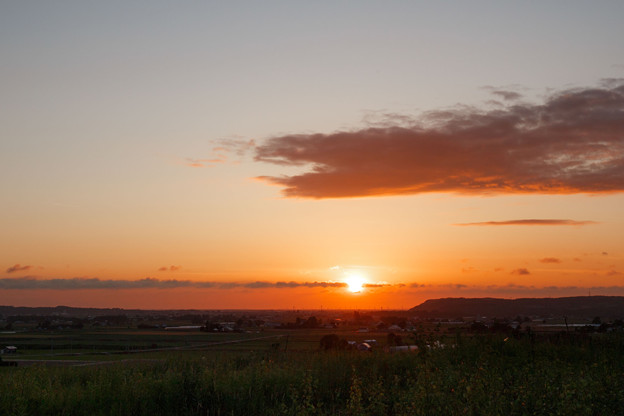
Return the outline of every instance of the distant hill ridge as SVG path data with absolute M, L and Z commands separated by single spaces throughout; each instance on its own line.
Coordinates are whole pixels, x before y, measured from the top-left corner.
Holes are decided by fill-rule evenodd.
M 524 316 L 564 316 L 582 318 L 591 318 L 595 317 L 620 319 L 624 318 L 624 296 L 581 296 L 577 297 L 545 298 L 525 298 L 513 299 L 491 298 L 451 298 L 431 299 L 409 310 L 417 315 L 424 317 L 440 317 L 449 318 L 473 316 L 481 316 L 502 318 L 504 317 L 513 318 L 519 315 Z

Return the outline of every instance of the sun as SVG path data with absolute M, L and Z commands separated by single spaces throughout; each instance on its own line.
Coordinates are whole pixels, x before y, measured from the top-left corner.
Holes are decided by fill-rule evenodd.
M 355 293 L 361 292 L 366 281 L 361 275 L 353 273 L 349 273 L 345 279 L 345 283 L 347 284 L 347 288 L 350 292 Z

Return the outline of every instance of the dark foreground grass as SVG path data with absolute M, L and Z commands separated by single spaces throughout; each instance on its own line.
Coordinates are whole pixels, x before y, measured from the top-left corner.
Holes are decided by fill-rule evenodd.
M 624 340 L 621 335 L 611 334 L 600 338 L 560 336 L 535 341 L 528 338 L 518 340 L 487 336 L 459 339 L 456 346 L 415 353 L 295 352 L 207 352 L 204 357 L 187 357 L 180 351 L 160 363 L 116 364 L 98 367 L 0 367 L 0 414 L 17 415 L 278 415 L 497 415 L 524 414 L 549 415 L 621 415 L 624 408 Z

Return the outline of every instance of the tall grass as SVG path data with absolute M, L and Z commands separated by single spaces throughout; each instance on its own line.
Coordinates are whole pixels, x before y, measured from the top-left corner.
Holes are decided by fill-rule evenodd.
M 207 353 L 204 357 L 191 358 L 180 352 L 161 362 L 122 363 L 95 367 L 22 367 L 0 368 L 0 414 L 13 415 L 171 415 L 443 415 L 524 414 L 547 415 L 601 415 L 620 414 L 624 408 L 624 339 L 619 335 L 600 338 L 555 337 L 543 340 L 525 339 L 520 340 L 486 336 L 461 339 L 457 346 L 414 353 L 299 352 Z

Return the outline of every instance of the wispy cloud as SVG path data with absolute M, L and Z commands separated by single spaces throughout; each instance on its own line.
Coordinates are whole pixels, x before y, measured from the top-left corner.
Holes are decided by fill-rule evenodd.
M 280 136 L 269 139 L 255 148 L 255 160 L 285 166 L 311 166 L 308 171 L 300 174 L 277 176 L 259 176 L 261 180 L 281 186 L 286 197 L 318 198 L 335 198 L 446 192 L 469 194 L 535 193 L 547 194 L 603 193 L 624 192 L 624 80 L 610 80 L 599 87 L 568 89 L 552 94 L 541 104 L 519 103 L 514 92 L 497 90 L 494 94 L 512 102 L 508 106 L 492 110 L 465 106 L 449 110 L 428 112 L 406 124 L 405 119 L 394 125 L 391 119 L 387 126 L 324 134 L 304 134 Z
M 402 283 L 393 283 L 381 282 L 379 283 L 364 283 L 361 287 L 368 288 L 401 288 L 406 287 L 406 284 Z
M 525 90 L 527 89 L 517 84 L 512 86 L 503 87 L 485 86 L 481 88 L 487 91 L 497 98 L 501 99 L 505 101 L 515 101 L 519 100 L 523 98 L 523 94 L 517 91 L 520 90 Z
M 579 221 L 567 219 L 522 219 L 518 220 L 496 221 L 491 221 L 468 223 L 453 224 L 459 226 L 515 226 L 519 225 L 528 226 L 579 226 L 597 224 L 595 221 Z
M 529 275 L 531 274 L 529 270 L 525 268 L 519 268 L 512 271 L 511 274 L 518 275 Z
M 21 266 L 20 264 L 15 264 L 15 265 L 10 267 L 6 269 L 6 273 L 13 273 L 22 271 L 26 271 L 32 268 L 32 266 L 28 265 Z
M 210 165 L 227 162 L 225 158 L 202 159 L 198 159 L 186 158 L 186 165 L 190 167 L 202 168 Z
M 501 98 L 504 100 L 508 101 L 515 100 L 519 100 L 523 96 L 519 93 L 514 91 L 506 90 L 492 90 L 491 93 L 496 96 Z
M 320 282 L 316 281 L 312 282 L 301 282 L 291 281 L 287 282 L 283 281 L 274 282 L 260 281 L 245 283 L 234 283 L 235 287 L 240 287 L 253 289 L 274 288 L 293 288 L 304 287 L 311 288 L 346 287 L 348 284 L 341 282 L 324 281 Z
M 422 288 L 427 287 L 427 285 L 423 283 L 414 282 L 407 285 L 411 288 Z
M 552 257 L 546 257 L 539 260 L 541 263 L 552 264 L 557 264 L 562 262 L 561 259 Z
M 238 138 L 228 138 L 224 139 L 218 139 L 212 141 L 214 145 L 211 150 L 213 154 L 213 157 L 201 159 L 191 158 L 186 158 L 186 166 L 195 167 L 201 168 L 216 164 L 225 163 L 229 161 L 231 155 L 241 158 L 252 149 L 255 147 L 255 140 L 246 140 Z
M 172 265 L 170 266 L 164 266 L 159 268 L 158 271 L 164 272 L 166 271 L 170 271 L 172 272 L 180 270 L 183 267 L 181 266 Z
M 226 138 L 224 139 L 219 139 L 214 141 L 215 145 L 212 150 L 216 152 L 219 151 L 235 154 L 240 157 L 244 156 L 245 154 L 256 146 L 255 140 L 251 139 L 233 138 Z

